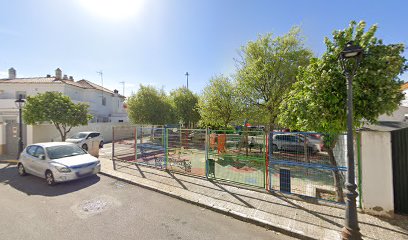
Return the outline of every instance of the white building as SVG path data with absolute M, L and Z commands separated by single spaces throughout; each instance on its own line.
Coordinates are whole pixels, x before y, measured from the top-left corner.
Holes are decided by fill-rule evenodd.
M 75 81 L 72 76 L 62 75 L 62 71 L 59 68 L 55 70 L 55 76 L 47 75 L 43 77 L 17 78 L 16 70 L 13 67 L 8 70 L 9 76 L 5 79 L 0 79 L 0 154 L 8 149 L 13 148 L 14 142 L 6 139 L 15 137 L 16 133 L 16 128 L 18 121 L 18 110 L 15 104 L 15 100 L 19 98 L 20 94 L 24 98 L 49 91 L 53 91 L 60 92 L 70 97 L 72 101 L 76 103 L 81 102 L 89 104 L 89 112 L 94 118 L 89 122 L 128 122 L 128 116 L 124 104 L 125 97 L 119 94 L 117 90 L 112 91 L 103 87 L 86 80 Z
M 406 84 L 405 82 L 402 86 L 401 84 L 401 90 L 403 94 L 404 92 L 405 97 L 401 102 L 401 106 L 408 107 L 408 81 Z
M 54 76 L 23 78 L 16 78 L 16 70 L 10 67 L 9 72 L 9 78 L 5 79 L 0 79 L 0 123 L 8 119 L 16 119 L 18 111 L 14 102 L 21 94 L 24 98 L 27 96 L 31 96 L 49 91 L 53 91 L 60 92 L 70 97 L 73 102 L 81 102 L 89 104 L 89 113 L 95 117 L 90 122 L 128 122 L 127 112 L 124 107 L 124 101 L 125 97 L 119 94 L 117 90 L 112 91 L 84 79 L 75 82 L 71 75 L 68 79 L 67 75 L 62 76 L 61 70 L 57 69 Z

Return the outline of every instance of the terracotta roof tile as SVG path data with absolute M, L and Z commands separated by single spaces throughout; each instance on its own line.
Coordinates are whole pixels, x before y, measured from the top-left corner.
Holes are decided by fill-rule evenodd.
M 57 83 L 60 81 L 55 81 L 57 80 L 53 77 L 35 77 L 31 78 L 25 78 L 7 79 L 0 79 L 0 83 Z
M 403 84 L 402 84 L 400 88 L 401 90 L 405 90 L 408 89 L 408 82 Z
M 31 78 L 27 78 L 5 79 L 0 79 L 0 84 L 4 83 L 25 84 L 38 84 L 38 83 L 42 84 L 46 83 L 49 84 L 54 83 L 61 84 L 65 84 L 85 89 L 94 89 L 112 94 L 114 94 L 114 92 L 108 89 L 93 83 L 84 79 L 75 82 L 74 80 L 55 79 L 55 77 L 32 77 Z M 119 94 L 119 96 L 124 98 L 125 97 Z

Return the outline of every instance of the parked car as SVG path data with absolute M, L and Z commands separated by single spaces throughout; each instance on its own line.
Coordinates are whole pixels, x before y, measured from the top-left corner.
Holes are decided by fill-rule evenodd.
M 320 134 L 312 133 L 308 133 L 310 134 L 306 134 L 307 140 L 308 141 L 316 146 L 319 152 L 325 151 L 324 148 L 324 143 L 323 136 Z M 303 135 L 299 135 L 303 137 L 305 136 Z
M 273 137 L 273 151 L 285 151 L 304 152 L 305 150 L 305 143 L 306 145 L 307 151 L 313 154 L 318 152 L 319 151 L 319 147 L 315 143 L 311 142 L 307 137 L 306 140 L 306 144 L 305 141 L 305 137 L 302 135 L 294 133 L 289 133 L 291 134 L 274 134 Z
M 104 144 L 103 138 L 99 132 L 94 132 L 88 131 L 90 132 L 79 132 L 64 141 L 74 143 L 81 147 L 85 150 L 88 151 L 89 148 L 94 144 L 98 144 L 99 146 L 99 148 L 103 148 L 103 144 Z
M 194 140 L 205 140 L 206 138 L 206 132 L 204 131 L 192 131 L 188 136 L 189 139 Z
M 58 182 L 69 181 L 96 174 L 100 171 L 101 166 L 99 160 L 89 154 L 81 148 L 73 143 L 61 142 L 50 142 L 46 143 L 40 143 L 27 146 L 20 155 L 18 163 L 18 172 L 21 177 L 27 174 L 31 174 L 40 177 L 45 178 L 48 185 L 53 185 Z

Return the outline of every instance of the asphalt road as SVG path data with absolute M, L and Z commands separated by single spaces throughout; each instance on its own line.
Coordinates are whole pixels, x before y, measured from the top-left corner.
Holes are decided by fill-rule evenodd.
M 87 239 L 109 240 L 118 239 L 192 239 L 196 240 L 203 239 L 293 239 L 293 238 L 247 223 L 220 214 L 173 198 L 101 175 L 50 187 L 46 185 L 43 179 L 32 176 L 19 177 L 14 165 L 0 164 L 0 235 L 2 240 L 33 239 L 45 240 L 50 239 Z

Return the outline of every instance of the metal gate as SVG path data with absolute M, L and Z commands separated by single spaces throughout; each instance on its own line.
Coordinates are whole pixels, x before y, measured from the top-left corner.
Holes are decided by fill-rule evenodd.
M 408 214 L 408 151 L 407 147 L 408 145 L 408 128 L 397 130 L 391 132 L 392 152 L 393 177 L 394 195 L 394 208 L 396 213 Z
M 269 145 L 269 179 L 269 190 L 274 191 L 278 191 L 291 194 L 295 194 L 320 199 L 338 202 L 344 202 L 344 191 L 345 175 L 347 171 L 346 164 L 346 138 L 342 135 L 337 139 L 333 139 L 336 143 L 334 148 L 330 149 L 325 143 L 323 134 L 294 132 L 287 133 L 283 132 L 271 132 L 268 139 Z
M 206 176 L 206 130 L 200 129 L 191 129 L 169 128 L 149 126 L 125 126 L 123 127 L 113 127 L 113 136 L 112 155 L 114 162 L 114 166 L 120 165 L 139 164 L 164 170 L 168 170 L 203 176 Z
M 17 156 L 18 152 L 18 146 L 19 130 L 19 126 L 15 120 L 6 120 L 6 154 L 12 156 Z
M 167 141 L 166 151 L 167 169 L 169 170 L 181 172 L 195 175 L 206 176 L 206 130 L 202 129 L 188 129 L 166 128 L 166 143 Z
M 231 132 L 231 130 L 210 130 L 208 137 L 208 148 L 207 175 L 210 178 L 225 180 L 235 183 L 265 188 L 266 176 L 266 170 L 265 135 L 263 131 L 246 131 L 235 133 Z

